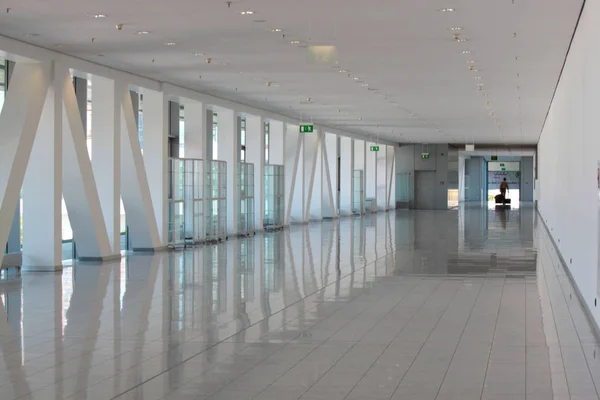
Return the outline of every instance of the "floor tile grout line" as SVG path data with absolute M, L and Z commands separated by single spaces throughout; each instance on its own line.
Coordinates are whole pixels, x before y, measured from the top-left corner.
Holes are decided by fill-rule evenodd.
M 227 341 L 241 332 L 241 330 L 212 345 L 198 353 L 183 360 L 177 364 L 166 369 L 150 377 L 143 381 L 111 398 L 113 400 L 130 392 L 150 381 L 204 353 Z M 339 278 L 327 285 L 314 292 L 309 294 L 286 307 L 267 317 L 269 318 L 278 314 L 284 310 L 293 306 L 303 301 L 307 298 L 314 295 L 330 286 L 334 285 L 337 281 L 345 279 L 353 274 L 349 273 Z M 354 271 L 354 273 L 365 269 L 380 260 L 375 260 L 374 262 L 365 265 Z M 263 321 L 261 319 L 255 323 L 243 329 L 243 330 L 247 330 Z M 363 292 L 354 297 L 350 302 L 362 297 L 365 293 Z M 298 319 L 298 316 L 282 325 L 282 327 Z M 245 346 L 239 351 L 242 351 L 250 346 L 253 343 L 249 343 Z M 349 303 L 349 301 L 340 305 L 340 308 Z M 219 365 L 223 364 L 223 362 L 209 368 L 212 369 Z M 112 376 L 98 383 L 99 384 L 111 378 Z M 73 393 L 70 397 L 74 396 L 78 393 Z M 317 305 L 309 310 L 311 310 L 319 306 Z M 129 370 L 136 367 L 134 367 L 127 369 Z
M 546 269 L 545 263 L 541 260 L 543 275 L 548 297 L 547 299 L 549 304 L 552 315 L 556 332 L 558 343 L 558 350 L 560 354 L 561 358 L 561 362 L 563 367 L 563 372 L 569 398 L 571 398 L 571 390 L 569 381 L 566 374 L 566 368 L 562 351 L 562 347 L 560 341 L 560 337 L 558 331 L 556 327 L 556 316 L 554 311 L 554 307 L 552 303 L 552 299 L 550 295 L 550 287 L 548 283 L 548 277 L 546 273 Z M 550 255 L 550 249 L 545 246 L 548 254 Z M 551 267 L 553 272 L 556 272 L 553 267 Z M 554 389 L 553 391 L 553 397 L 554 395 Z M 552 374 L 551 377 L 552 380 Z
M 470 310 L 469 315 L 466 321 L 460 336 L 457 342 L 451 358 L 443 378 L 438 389 L 435 399 L 437 399 L 443 386 L 444 381 L 445 381 L 455 355 L 457 350 L 468 324 L 470 320 L 478 300 L 480 296 L 485 283 L 485 280 L 481 285 L 477 294 L 477 296 L 473 303 Z
M 320 323 L 326 320 L 342 308 L 348 305 L 354 301 L 360 299 L 368 293 L 360 293 L 346 302 L 342 303 L 324 318 L 308 328 L 311 329 L 318 325 Z M 224 361 L 219 363 L 212 367 L 204 373 L 199 376 L 205 375 L 209 373 L 214 369 L 219 366 L 226 363 L 228 359 L 233 357 L 240 352 L 250 347 L 254 344 L 261 343 L 258 341 L 243 344 L 247 344 L 237 353 L 230 356 Z M 301 316 L 300 315 L 295 318 L 287 322 L 277 329 L 278 330 L 293 322 L 298 320 Z M 285 347 L 290 344 L 300 336 L 300 334 L 293 338 L 288 341 L 283 347 Z M 317 303 L 315 306 L 305 311 L 305 313 L 313 310 L 319 306 Z M 271 334 L 275 332 L 275 331 L 268 333 L 257 340 L 263 339 Z M 223 340 L 225 341 L 236 335 L 242 331 L 236 333 L 230 337 Z M 184 383 L 184 385 L 190 383 L 194 378 L 193 378 Z M 312 295 L 314 295 L 316 292 L 300 300 L 301 301 Z M 245 373 L 233 379 L 231 382 L 245 374 Z M 220 389 L 218 391 L 214 393 L 208 396 L 214 396 Z M 215 345 L 215 347 L 222 343 L 224 342 L 220 342 Z M 298 303 L 297 302 L 290 305 L 290 307 Z M 259 363 L 259 364 L 264 361 L 267 359 L 263 359 Z M 156 377 L 162 375 L 165 371 L 160 374 Z M 120 396 L 127 392 L 124 392 L 118 396 Z M 163 400 L 168 394 L 163 396 Z M 277 350 L 273 355 L 280 350 Z M 131 389 L 132 391 L 135 387 Z M 186 360 L 185 362 L 190 360 Z
M 579 347 L 582 352 L 590 378 L 594 387 L 597 397 L 599 397 L 600 395 L 598 391 L 598 388 L 592 374 L 588 359 L 585 355 L 585 351 L 582 344 L 580 335 L 574 320 L 571 308 L 567 300 L 565 290 L 555 270 L 555 278 L 560 289 L 560 293 L 562 294 L 562 298 L 569 313 L 569 315 L 573 328 L 578 339 Z M 580 303 L 580 301 L 577 296 L 577 302 Z M 551 250 L 549 247 L 548 249 L 549 253 Z M 581 308 L 584 305 L 580 304 Z M 561 265 L 562 269 L 565 267 Z M 562 349 L 561 352 L 562 355 Z
M 344 398 L 344 400 L 347 398 L 363 379 L 377 362 L 389 348 L 404 330 L 408 324 L 412 321 L 414 317 L 422 308 L 426 304 L 429 299 L 443 282 L 444 281 L 440 281 L 436 286 L 431 293 L 420 306 L 416 309 L 398 332 L 377 358 L 374 361 L 364 374 L 357 381 L 351 389 Z M 397 305 L 389 312 L 391 312 L 399 305 Z M 375 326 L 372 327 L 367 334 L 372 330 Z
M 268 387 L 264 389 L 259 393 L 251 398 L 250 400 L 254 400 L 258 396 L 266 391 L 271 387 L 281 378 L 288 372 L 296 366 L 303 360 L 311 354 L 318 348 L 325 344 L 329 339 L 322 343 L 314 349 L 310 353 L 287 370 L 276 379 L 268 385 Z M 423 281 L 422 279 L 416 282 L 415 286 L 411 289 L 410 293 L 406 294 L 399 302 L 400 303 L 414 292 L 417 288 Z M 332 336 L 334 335 L 346 326 L 346 325 L 334 333 Z M 344 354 L 340 359 L 345 355 Z M 396 305 L 395 307 L 392 309 L 395 309 Z M 351 320 L 349 323 L 353 321 Z
M 316 380 L 313 384 L 309 386 L 307 390 L 301 395 L 296 399 L 299 400 L 307 394 L 316 384 L 322 380 L 325 375 L 337 365 L 339 361 L 355 347 L 358 343 L 358 341 L 353 343 L 349 349 L 338 359 L 337 359 L 335 363 L 322 374 L 320 378 Z M 362 314 L 366 309 L 365 309 L 355 316 L 355 318 Z M 348 322 L 348 324 L 354 320 L 354 318 Z M 437 290 L 437 287 L 443 282 L 440 282 L 436 287 Z M 366 334 L 361 337 L 362 340 Z M 382 297 L 386 294 L 382 294 L 382 296 L 380 297 Z M 339 332 L 339 330 L 335 332 Z M 418 281 L 421 282 L 421 280 Z
M 320 343 L 304 357 L 301 359 L 303 359 L 314 352 L 314 351 L 327 343 L 331 339 L 328 339 Z M 302 335 L 300 334 L 284 345 L 282 349 L 278 350 L 270 356 L 267 359 L 274 355 L 285 347 L 291 344 L 298 344 L 296 343 L 292 342 Z M 309 328 L 312 329 L 320 323 L 325 321 L 336 312 L 332 312 L 332 313 Z M 348 322 L 334 332 L 332 336 L 336 334 L 349 324 L 354 320 L 349 320 Z M 231 383 L 238 379 L 250 371 L 246 371 L 246 372 L 235 378 L 228 383 Z M 216 392 L 210 395 L 207 400 L 211 398 L 223 389 L 223 387 Z M 372 307 L 366 307 L 365 309 L 359 312 L 358 316 Z M 270 384 L 269 387 L 276 381 L 284 375 L 285 373 L 278 377 L 275 381 Z M 418 286 L 420 281 L 416 281 L 414 286 Z M 292 368 L 302 361 L 300 360 L 292 366 Z M 379 299 L 386 295 L 383 293 L 379 298 Z M 349 302 L 342 305 L 342 307 L 349 304 Z M 261 361 L 261 362 L 266 361 L 266 359 Z M 285 371 L 288 372 L 291 368 Z M 265 391 L 263 390 L 261 393 Z
M 412 367 L 415 361 L 418 357 L 421 351 L 429 339 L 439 323 L 445 314 L 446 314 L 447 310 L 457 294 L 459 290 L 460 286 L 457 287 L 452 297 L 448 302 L 443 312 L 439 317 L 429 333 L 426 338 L 421 345 L 415 356 L 406 370 L 401 379 L 389 398 L 391 400 L 398 389 L 404 380 L 406 376 Z
M 504 293 L 504 289 L 506 285 L 506 280 L 503 278 L 500 293 L 500 298 L 498 302 L 494 326 L 494 331 L 492 335 L 492 338 L 486 364 L 483 382 L 481 389 L 480 399 L 483 399 L 484 392 L 488 374 L 492 351 L 494 347 L 494 344 L 497 330 L 498 322 L 499 317 L 501 308 L 502 300 Z

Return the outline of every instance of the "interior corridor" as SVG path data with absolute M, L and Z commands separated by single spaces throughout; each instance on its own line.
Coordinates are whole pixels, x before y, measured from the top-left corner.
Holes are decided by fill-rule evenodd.
M 116 263 L 74 265 L 56 273 L 26 273 L 21 276 L 5 270 L 0 281 L 0 399 L 101 399 L 340 400 L 598 399 L 600 380 L 599 343 L 544 226 L 530 206 L 501 212 L 472 206 L 452 211 L 399 211 L 311 224 L 179 252 L 130 255 Z

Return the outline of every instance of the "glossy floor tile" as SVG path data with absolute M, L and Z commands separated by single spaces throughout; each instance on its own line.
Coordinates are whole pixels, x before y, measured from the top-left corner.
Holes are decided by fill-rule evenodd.
M 98 265 L 80 264 L 56 274 L 28 273 L 20 276 L 4 272 L 0 286 L 0 399 L 129 399 L 342 400 L 597 399 L 600 382 L 600 346 L 543 225 L 530 206 L 515 210 L 499 211 L 470 206 L 448 211 L 400 211 L 318 223 L 211 246 L 202 246 L 182 252 L 128 256 L 119 263 Z

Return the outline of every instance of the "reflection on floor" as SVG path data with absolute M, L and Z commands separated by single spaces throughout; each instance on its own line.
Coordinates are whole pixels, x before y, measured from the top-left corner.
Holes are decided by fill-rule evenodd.
M 455 211 L 402 211 L 310 225 L 178 253 L 130 256 L 118 264 L 79 265 L 57 274 L 6 275 L 0 285 L 0 399 L 256 399 L 261 400 L 470 399 L 598 399 L 596 386 L 600 384 L 600 354 L 597 341 L 542 225 L 538 223 L 530 206 L 507 212 L 465 207 Z

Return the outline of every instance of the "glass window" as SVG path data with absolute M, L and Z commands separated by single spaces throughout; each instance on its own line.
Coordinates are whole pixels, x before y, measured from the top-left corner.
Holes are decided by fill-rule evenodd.
M 213 156 L 212 159 L 218 159 L 218 117 L 217 113 L 213 113 L 213 135 L 212 152 Z
M 269 164 L 269 149 L 270 129 L 270 124 L 267 120 L 264 124 L 265 145 L 265 164 Z
M 184 106 L 180 104 L 179 125 L 179 157 L 184 159 L 185 155 L 185 117 Z
M 246 160 L 246 119 L 242 117 L 240 121 L 240 160 L 243 162 L 247 161 Z

